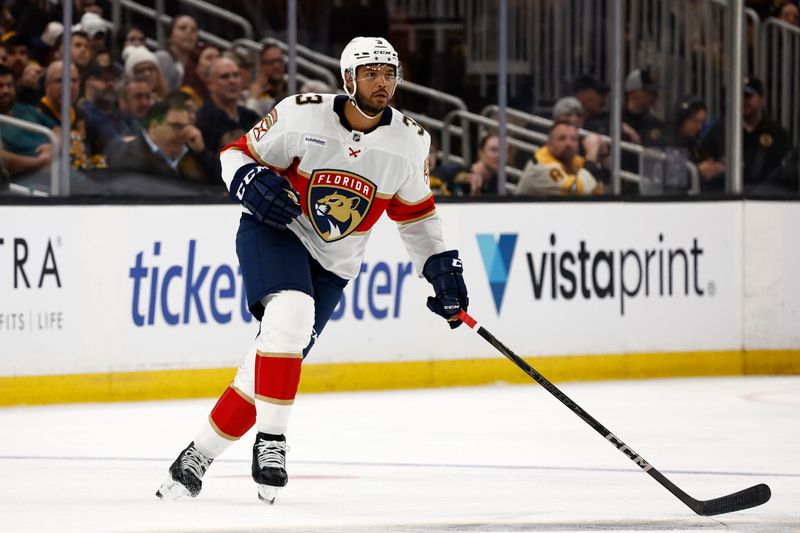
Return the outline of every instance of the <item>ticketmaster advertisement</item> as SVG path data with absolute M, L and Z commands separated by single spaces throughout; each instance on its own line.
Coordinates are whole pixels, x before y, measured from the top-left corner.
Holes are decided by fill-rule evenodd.
M 788 233 L 761 244 L 758 258 L 745 262 L 744 209 L 742 202 L 644 204 L 604 203 L 447 204 L 439 207 L 448 244 L 460 251 L 470 294 L 470 314 L 521 355 L 617 354 L 741 349 L 746 338 L 756 346 L 790 348 L 800 345 L 795 328 L 799 299 L 796 285 L 789 291 L 760 291 L 759 286 L 773 287 L 742 265 L 769 263 L 770 254 L 783 254 Z M 240 210 L 234 205 L 204 206 L 119 206 L 7 207 L 0 209 L 0 376 L 226 367 L 237 366 L 259 329 L 247 310 L 234 244 Z M 465 327 L 453 331 L 424 305 L 431 289 L 411 263 L 392 221 L 385 218 L 374 228 L 359 277 L 351 282 L 306 363 L 413 361 L 497 357 L 489 346 Z M 774 314 L 770 320 L 784 328 L 774 335 L 764 323 L 750 328 L 745 323 L 744 274 L 759 293 L 758 305 Z M 800 271 L 796 249 L 771 268 L 770 277 Z M 780 204 L 795 229 L 800 222 L 796 205 Z M 766 206 L 753 216 L 764 217 L 772 207 Z

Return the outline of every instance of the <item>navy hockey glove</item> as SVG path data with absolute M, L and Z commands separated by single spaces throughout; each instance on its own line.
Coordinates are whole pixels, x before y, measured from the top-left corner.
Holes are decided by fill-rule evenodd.
M 261 222 L 280 229 L 285 229 L 287 224 L 302 213 L 299 203 L 299 195 L 286 180 L 267 167 L 253 164 L 243 166 L 237 170 L 231 183 L 230 194 L 231 199 L 242 204 L 246 208 Z
M 437 296 L 427 298 L 427 307 L 432 311 L 448 320 L 451 330 L 462 324 L 460 320 L 450 320 L 460 309 L 467 310 L 469 301 L 462 274 L 463 270 L 461 261 L 456 250 L 452 250 L 430 256 L 426 261 L 423 270 L 423 275 L 427 281 L 431 283 Z

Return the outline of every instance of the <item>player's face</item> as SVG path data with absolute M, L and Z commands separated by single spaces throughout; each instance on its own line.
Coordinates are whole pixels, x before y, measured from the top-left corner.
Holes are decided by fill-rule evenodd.
M 377 115 L 388 107 L 390 98 L 393 93 L 397 80 L 395 67 L 388 65 L 365 65 L 357 68 L 356 75 L 356 101 L 361 109 L 369 115 Z

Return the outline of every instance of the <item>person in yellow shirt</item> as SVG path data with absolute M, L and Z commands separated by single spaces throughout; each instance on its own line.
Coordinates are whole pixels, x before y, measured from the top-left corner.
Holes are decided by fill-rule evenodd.
M 603 190 L 602 182 L 598 181 L 588 168 L 599 167 L 600 143 L 585 143 L 586 157 L 578 155 L 579 145 L 578 129 L 572 122 L 558 121 L 551 127 L 546 145 L 534 153 L 534 158 L 527 163 L 517 185 L 516 195 L 543 196 L 558 196 L 602 194 Z

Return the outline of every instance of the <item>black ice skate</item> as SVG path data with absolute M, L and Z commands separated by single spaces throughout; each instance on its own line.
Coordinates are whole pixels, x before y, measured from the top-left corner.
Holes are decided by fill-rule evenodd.
M 202 483 L 201 479 L 213 460 L 198 451 L 192 441 L 187 448 L 183 450 L 169 468 L 169 476 L 156 493 L 157 498 L 174 500 L 184 496 L 196 497 L 202 489 Z
M 284 435 L 274 435 L 258 432 L 253 449 L 252 475 L 254 480 L 258 485 L 258 494 L 260 499 L 271 504 L 275 501 L 279 488 L 283 487 L 289 482 L 285 467 L 286 444 Z

